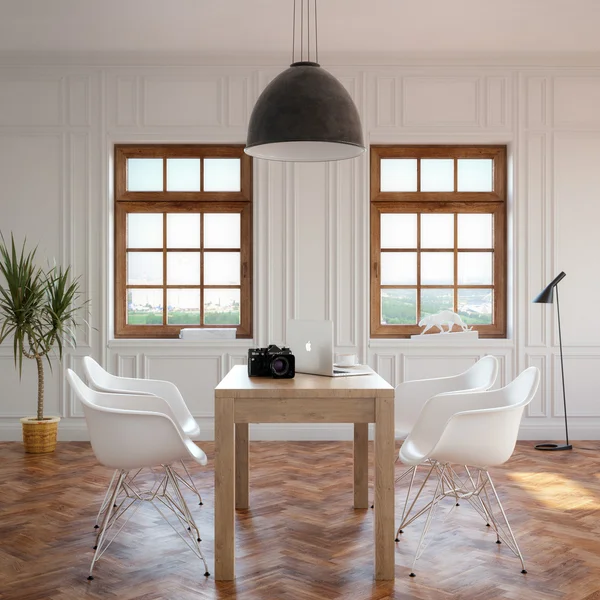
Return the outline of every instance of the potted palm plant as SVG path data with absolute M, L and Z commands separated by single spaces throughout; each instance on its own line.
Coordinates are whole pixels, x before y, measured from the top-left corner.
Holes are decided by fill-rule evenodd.
M 26 250 L 26 239 L 19 251 L 11 234 L 10 247 L 5 241 L 4 236 L 0 233 L 0 313 L 0 344 L 8 338 L 12 338 L 15 365 L 21 378 L 22 374 L 23 357 L 35 360 L 37 369 L 37 413 L 35 417 L 25 417 L 21 419 L 25 451 L 35 453 L 51 452 L 55 450 L 59 417 L 44 416 L 44 359 L 52 368 L 51 355 L 55 352 L 62 360 L 64 344 L 76 345 L 74 330 L 80 323 L 79 311 L 87 304 L 80 301 L 80 287 L 79 278 L 71 280 L 70 267 L 52 266 L 44 270 L 35 263 L 37 248 Z

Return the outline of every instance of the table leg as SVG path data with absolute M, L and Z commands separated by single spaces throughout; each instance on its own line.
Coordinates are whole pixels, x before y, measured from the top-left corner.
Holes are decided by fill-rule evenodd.
M 375 516 L 375 580 L 394 580 L 394 574 L 394 412 L 394 399 L 390 397 L 377 397 L 375 403 L 375 498 L 374 502 Z
M 354 509 L 363 509 L 368 508 L 368 423 L 354 423 L 354 442 L 353 446 L 354 454 Z
M 234 505 L 235 481 L 234 398 L 218 398 L 215 402 L 215 547 L 215 580 L 231 580 L 235 579 L 234 554 Z
M 249 428 L 248 423 L 236 423 L 235 428 L 235 468 L 236 472 L 235 495 L 235 505 L 236 509 L 247 509 L 249 506 L 249 479 L 248 456 L 248 440 L 249 442 L 248 432 Z

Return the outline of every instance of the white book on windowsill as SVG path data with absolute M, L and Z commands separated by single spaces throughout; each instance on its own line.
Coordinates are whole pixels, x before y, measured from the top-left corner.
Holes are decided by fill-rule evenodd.
M 458 342 L 471 342 L 478 339 L 478 331 L 470 330 L 468 331 L 446 333 L 420 334 L 411 335 L 411 340 L 417 340 L 426 343 L 439 344 Z
M 196 328 L 184 328 L 180 330 L 179 338 L 183 340 L 203 340 L 226 339 L 236 339 L 236 328 L 208 328 L 204 329 Z

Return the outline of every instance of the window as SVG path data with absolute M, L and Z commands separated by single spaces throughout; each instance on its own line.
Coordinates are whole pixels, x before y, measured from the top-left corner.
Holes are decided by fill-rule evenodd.
M 116 145 L 115 153 L 115 337 L 142 338 L 161 338 L 178 337 L 181 328 L 201 328 L 220 327 L 235 328 L 237 338 L 252 338 L 252 159 L 243 152 L 243 146 L 188 145 Z
M 506 146 L 371 146 L 371 338 L 401 338 L 422 332 L 417 323 L 424 317 L 444 309 L 455 311 L 484 338 L 506 337 Z

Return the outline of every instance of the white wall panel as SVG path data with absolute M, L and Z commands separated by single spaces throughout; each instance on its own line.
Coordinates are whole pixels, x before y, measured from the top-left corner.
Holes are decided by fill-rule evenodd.
M 547 126 L 548 108 L 548 94 L 547 92 L 549 83 L 546 77 L 533 76 L 526 79 L 526 125 L 530 128 L 540 128 Z
M 375 83 L 376 89 L 375 88 L 376 100 L 375 104 L 376 110 L 375 121 L 376 127 L 391 127 L 397 125 L 397 110 L 398 82 L 396 77 L 378 77 Z
M 328 163 L 295 163 L 294 168 L 295 185 L 294 202 L 295 245 L 295 286 L 297 302 L 295 318 L 310 319 L 318 319 L 329 318 L 329 290 L 330 258 L 328 254 L 329 242 L 329 197 L 327 183 Z
M 537 393 L 528 406 L 526 410 L 526 416 L 536 418 L 549 416 L 548 385 L 550 378 L 550 374 L 547 370 L 548 361 L 546 355 L 534 355 L 532 354 L 527 356 L 527 366 L 536 366 L 540 371 L 540 383 Z
M 109 105 L 110 125 L 113 127 L 132 127 L 137 124 L 139 117 L 139 78 L 135 77 L 123 77 L 120 76 L 110 79 L 110 97 L 112 101 Z
M 563 356 L 567 413 L 569 419 L 579 417 L 583 418 L 600 417 L 600 404 L 598 400 L 598 390 L 600 390 L 600 355 L 570 355 Z M 553 355 L 552 381 L 552 417 L 564 416 L 564 404 L 563 400 L 560 355 Z
M 89 76 L 80 76 L 72 75 L 67 78 L 67 86 L 68 90 L 67 97 L 67 121 L 70 126 L 89 126 L 91 117 L 91 91 L 90 93 L 91 79 Z
M 509 77 L 486 77 L 486 89 L 487 103 L 486 122 L 488 127 L 495 128 L 506 128 L 510 126 L 512 96 L 509 92 L 511 83 Z
M 412 127 L 423 126 L 461 126 L 474 127 L 480 125 L 480 79 L 475 77 L 406 77 L 403 81 L 403 125 Z
M 526 200 L 527 216 L 526 226 L 528 231 L 526 236 L 528 276 L 526 280 L 527 298 L 532 299 L 544 288 L 547 283 L 545 274 L 549 272 L 547 268 L 550 259 L 548 255 L 547 214 L 546 205 L 547 199 L 546 134 L 530 133 L 526 139 L 526 172 L 527 196 Z M 547 327 L 545 318 L 545 313 L 540 305 L 527 302 L 527 342 L 529 346 L 544 346 L 546 342 Z
M 144 377 L 172 381 L 179 389 L 190 411 L 194 417 L 205 417 L 214 415 L 214 389 L 222 377 L 221 369 L 222 355 L 202 356 L 191 356 L 184 354 L 170 354 L 153 355 L 147 354 L 143 355 L 144 369 Z
M 132 378 L 139 377 L 138 362 L 138 357 L 134 354 L 130 355 L 119 353 L 117 356 L 117 364 L 116 375 L 123 377 L 128 377 Z M 107 368 L 110 372 L 110 367 Z
M 31 246 L 39 245 L 38 256 L 42 260 L 47 256 L 51 261 L 54 257 L 59 263 L 61 259 L 61 227 L 63 195 L 63 159 L 64 143 L 63 136 L 58 133 L 41 133 L 5 134 L 0 130 L 0 179 L 2 183 L 0 228 L 4 234 L 9 236 L 12 230 L 20 243 L 26 236 Z
M 588 77 L 555 77 L 554 82 L 554 94 L 553 98 L 554 116 L 554 127 L 600 127 L 600 115 L 598 109 L 600 105 L 600 79 L 597 75 Z
M 14 79 L 3 77 L 0 71 L 0 126 L 23 127 L 29 128 L 41 126 L 57 126 L 62 123 L 63 115 L 63 86 L 60 78 L 50 79 L 41 75 L 31 74 L 29 78 Z
M 143 92 L 142 103 L 142 126 L 198 126 L 202 127 L 222 125 L 223 83 L 222 79 L 218 77 L 212 79 L 199 77 L 180 78 L 174 77 L 148 77 L 143 78 L 142 88 Z
M 600 297 L 600 277 L 594 276 L 600 251 L 600 238 L 597 233 L 600 216 L 600 132 L 560 133 L 554 135 L 554 201 L 555 205 L 553 241 L 554 255 L 553 271 L 547 275 L 552 276 L 563 270 L 568 275 L 560 285 L 560 301 L 563 341 L 565 345 L 598 346 L 598 331 L 585 316 L 593 313 L 593 301 Z M 553 314 L 553 327 L 556 327 L 556 318 Z M 555 334 L 554 344 L 559 343 Z
M 399 382 L 397 376 L 397 357 L 393 354 L 378 354 L 375 355 L 375 363 L 374 368 L 379 375 L 395 388 Z
M 227 78 L 228 89 L 227 91 L 228 105 L 228 111 L 227 124 L 232 127 L 247 127 L 251 107 L 249 107 L 249 81 L 247 77 L 231 76 Z
M 263 272 L 266 279 L 268 288 L 266 301 L 268 302 L 266 344 L 279 344 L 285 342 L 285 328 L 286 316 L 285 305 L 286 293 L 287 249 L 285 241 L 286 235 L 286 230 L 284 226 L 287 217 L 286 210 L 287 173 L 285 163 L 277 162 L 267 162 L 268 180 L 268 189 L 265 195 L 265 213 L 268 224 L 267 236 L 269 247 L 269 256 L 266 268 Z
M 332 313 L 335 317 L 335 329 L 334 342 L 336 346 L 357 347 L 357 322 L 358 298 L 357 291 L 359 275 L 359 259 L 357 255 L 357 248 L 359 244 L 357 225 L 357 213 L 355 203 L 356 190 L 355 179 L 356 161 L 341 161 L 332 165 L 333 182 L 334 206 L 332 215 L 333 235 L 335 242 L 333 249 L 332 263 L 333 267 L 332 271 L 335 275 L 334 304 Z

